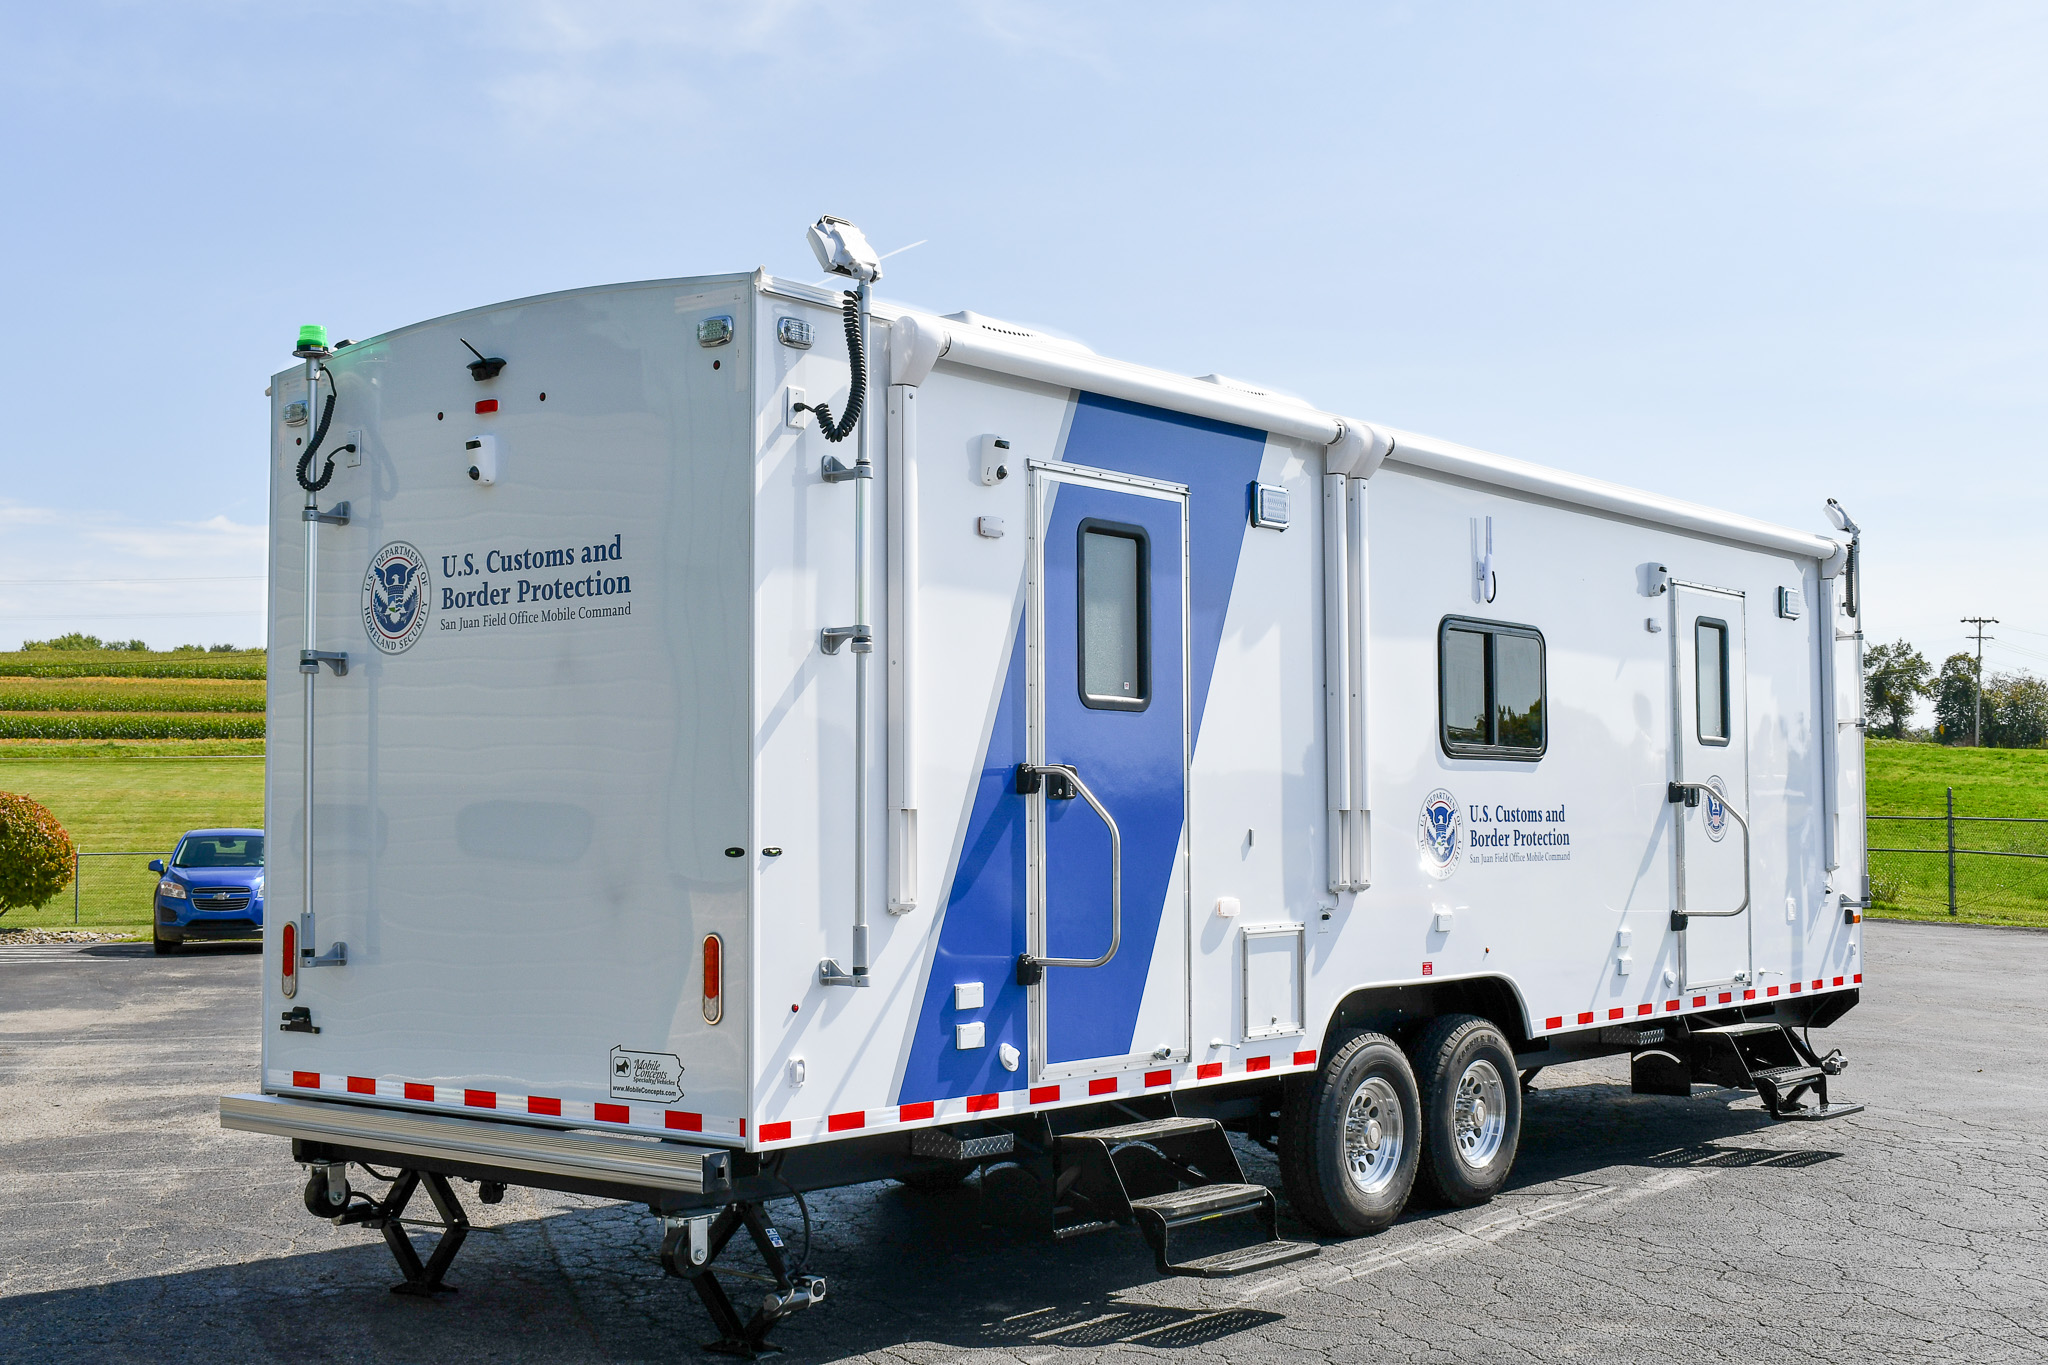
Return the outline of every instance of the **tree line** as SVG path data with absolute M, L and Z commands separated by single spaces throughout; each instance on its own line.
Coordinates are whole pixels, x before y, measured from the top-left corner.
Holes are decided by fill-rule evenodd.
M 136 638 L 127 641 L 103 640 L 97 636 L 80 632 L 72 632 L 45 640 L 24 640 L 20 647 L 21 651 L 56 651 L 60 652 L 85 651 L 152 652 L 145 641 Z M 178 653 L 225 653 L 240 652 L 244 647 L 228 644 L 215 644 L 211 646 L 184 644 L 165 652 Z
M 1893 738 L 1907 738 L 1913 710 L 1921 700 L 1931 700 L 1936 717 L 1931 737 L 1942 743 L 2008 748 L 2048 747 L 2048 682 L 2026 673 L 1989 673 L 1982 677 L 1981 734 L 1977 709 L 1979 679 L 1977 659 L 1967 653 L 1952 653 L 1937 670 L 1917 649 L 1904 640 L 1874 646 L 1866 652 L 1864 676 L 1865 702 L 1874 730 Z

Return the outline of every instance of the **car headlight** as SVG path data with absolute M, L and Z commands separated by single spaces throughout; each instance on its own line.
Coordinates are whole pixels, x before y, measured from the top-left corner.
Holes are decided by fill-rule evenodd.
M 260 898 L 264 889 L 264 877 L 259 875 L 253 882 L 253 895 Z
M 178 899 L 187 899 L 189 894 L 182 884 L 168 878 L 159 881 L 158 893 L 164 897 Z

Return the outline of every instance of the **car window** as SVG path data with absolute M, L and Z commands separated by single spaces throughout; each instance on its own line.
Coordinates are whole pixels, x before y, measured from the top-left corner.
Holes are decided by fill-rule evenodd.
M 187 837 L 174 856 L 174 865 L 183 868 L 247 868 L 263 866 L 264 836 L 225 837 L 219 836 Z

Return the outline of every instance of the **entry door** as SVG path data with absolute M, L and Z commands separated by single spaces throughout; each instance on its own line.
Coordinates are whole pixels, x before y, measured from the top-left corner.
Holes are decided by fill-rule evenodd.
M 1094 1074 L 1188 1056 L 1189 923 L 1186 870 L 1188 715 L 1186 489 L 1181 486 L 1065 466 L 1034 464 L 1031 473 L 1029 748 L 1033 764 L 1070 766 L 1116 827 L 1120 842 L 1121 921 L 1116 954 L 1100 966 L 1048 966 L 1031 990 L 1033 1079 Z M 1038 957 L 1093 961 L 1111 943 L 1114 871 L 1109 826 L 1089 802 L 1060 781 L 1046 781 L 1030 796 L 1030 950 Z
M 1705 784 L 1749 815 L 1744 597 L 1741 593 L 1681 583 L 1672 584 L 1674 671 L 1674 780 Z M 1728 917 L 1711 915 L 1743 904 L 1749 843 L 1740 824 L 1715 795 L 1701 795 L 1696 805 L 1673 804 L 1676 907 L 1689 914 L 1680 949 L 1681 974 L 1686 989 L 1752 980 L 1751 911 Z

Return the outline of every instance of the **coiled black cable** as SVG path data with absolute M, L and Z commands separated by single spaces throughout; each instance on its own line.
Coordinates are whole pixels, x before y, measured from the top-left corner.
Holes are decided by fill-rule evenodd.
M 858 295 L 847 290 L 844 294 L 843 311 L 851 371 L 849 395 L 844 415 L 835 423 L 828 403 L 794 405 L 797 411 L 809 410 L 817 414 L 821 432 L 827 442 L 839 443 L 852 433 L 861 418 L 867 382 L 865 358 L 862 346 Z
M 329 391 L 321 417 L 306 449 L 298 463 L 296 477 L 300 486 L 309 493 L 317 493 L 327 486 L 334 474 L 334 454 L 328 456 L 321 474 L 317 480 L 309 481 L 308 476 L 311 464 L 328 431 L 338 394 L 338 386 L 332 373 L 322 364 L 318 372 L 327 376 Z

